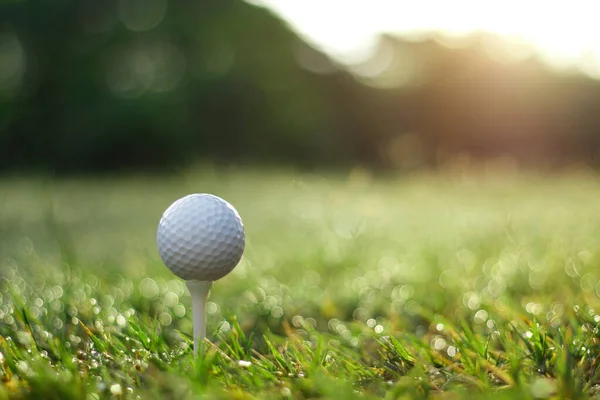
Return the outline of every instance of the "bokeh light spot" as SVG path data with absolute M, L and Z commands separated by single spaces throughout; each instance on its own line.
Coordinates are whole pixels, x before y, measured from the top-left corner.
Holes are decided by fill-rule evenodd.
M 26 59 L 25 52 L 18 37 L 12 33 L 4 33 L 0 32 L 0 96 L 12 96 L 16 94 L 21 85 L 26 68 Z
M 164 18 L 167 11 L 168 4 L 167 0 L 119 0 L 118 7 L 118 16 L 122 23 L 129 29 L 136 32 L 140 32 L 147 31 L 159 25 Z

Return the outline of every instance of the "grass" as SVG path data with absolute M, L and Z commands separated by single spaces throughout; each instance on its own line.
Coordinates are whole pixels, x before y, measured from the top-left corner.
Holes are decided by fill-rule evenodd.
M 165 399 L 396 398 L 481 399 L 600 398 L 600 219 L 600 180 L 595 176 L 466 178 L 457 176 L 374 179 L 359 171 L 346 176 L 299 175 L 290 172 L 236 171 L 218 172 L 210 168 L 167 177 L 133 177 L 53 180 L 29 178 L 2 178 L 0 191 L 0 399 Z M 155 229 L 162 211 L 175 199 L 192 192 L 212 192 L 229 200 L 238 208 L 248 230 L 245 257 L 233 273 L 214 285 L 208 305 L 208 355 L 195 364 L 191 349 L 190 297 L 184 284 L 162 265 L 155 249 Z

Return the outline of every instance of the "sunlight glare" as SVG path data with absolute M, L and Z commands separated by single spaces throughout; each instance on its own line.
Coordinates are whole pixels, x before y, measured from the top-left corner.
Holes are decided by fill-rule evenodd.
M 294 1 L 290 0 L 252 0 L 253 3 L 269 7 L 282 17 L 307 40 L 341 62 L 350 64 L 362 61 L 370 55 L 379 35 L 385 32 L 413 36 L 435 31 L 442 32 L 450 36 L 458 36 L 478 31 L 484 31 L 521 38 L 526 43 L 530 43 L 551 66 L 564 69 L 576 66 L 592 77 L 600 75 L 600 27 L 594 20 L 600 9 L 600 3 L 588 0 L 576 0 L 551 2 L 536 0 L 527 1 L 509 0 L 483 2 L 475 0 L 424 0 L 419 2 L 376 0 L 369 2 L 334 0 L 323 1 L 315 0 Z

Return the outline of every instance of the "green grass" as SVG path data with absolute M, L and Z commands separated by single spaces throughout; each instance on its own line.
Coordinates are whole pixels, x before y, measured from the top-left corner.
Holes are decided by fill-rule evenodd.
M 483 399 L 588 398 L 600 395 L 600 273 L 600 179 L 593 176 L 464 178 L 455 176 L 373 179 L 363 173 L 329 176 L 232 170 L 220 173 L 208 168 L 175 176 L 53 180 L 28 178 L 2 178 L 0 190 L 0 399 L 55 399 L 330 398 L 396 398 Z M 233 273 L 215 284 L 208 304 L 208 353 L 196 364 L 191 349 L 190 298 L 185 285 L 162 265 L 155 248 L 156 225 L 163 210 L 174 200 L 191 192 L 211 192 L 232 201 L 243 217 L 248 234 L 245 257 Z

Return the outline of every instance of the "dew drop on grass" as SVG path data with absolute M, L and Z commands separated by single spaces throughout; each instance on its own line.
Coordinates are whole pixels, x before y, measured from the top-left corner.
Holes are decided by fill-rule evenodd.
M 122 393 L 122 389 L 120 384 L 114 384 L 110 386 L 110 391 L 113 396 L 120 396 Z
M 446 345 L 446 343 L 445 339 L 441 338 L 442 337 L 436 336 L 431 342 L 431 347 L 439 351 L 444 349 Z
M 488 315 L 487 311 L 483 310 L 478 310 L 474 317 L 474 322 L 477 324 L 482 324 L 487 321 Z
M 297 315 L 292 318 L 292 323 L 294 326 L 295 327 L 300 327 L 303 325 L 304 319 L 302 316 L 298 315 Z
M 160 291 L 157 283 L 153 279 L 149 278 L 144 278 L 140 283 L 139 288 L 140 292 L 144 298 L 150 300 L 154 299 L 158 296 Z
M 167 326 L 171 324 L 172 320 L 172 318 L 170 314 L 164 312 L 160 314 L 159 319 L 160 323 L 164 326 Z
M 218 313 L 219 309 L 218 305 L 216 303 L 212 302 L 208 302 L 206 308 L 207 313 L 210 315 L 214 315 Z
M 271 316 L 275 318 L 281 318 L 283 315 L 283 310 L 281 307 L 277 306 L 276 306 L 271 309 Z
M 481 298 L 478 293 L 473 292 L 469 292 L 464 295 L 463 300 L 463 304 L 470 309 L 473 310 L 477 309 L 481 304 Z
M 231 326 L 228 321 L 223 321 L 219 327 L 219 332 L 224 333 L 228 332 L 231 328 Z
M 119 315 L 116 317 L 116 321 L 117 325 L 121 326 L 121 327 L 125 326 L 126 322 L 126 320 L 124 316 L 123 315 Z
M 32 338 L 27 332 L 23 331 L 19 331 L 18 333 L 17 331 L 17 341 L 23 345 L 28 346 L 32 343 Z
M 179 303 L 179 296 L 175 293 L 170 291 L 165 294 L 164 299 L 165 305 L 168 307 L 173 307 Z
M 317 321 L 313 318 L 307 318 L 306 320 L 305 318 L 306 325 L 304 326 L 308 325 L 313 328 L 316 328 L 317 326 Z
M 448 356 L 453 357 L 455 357 L 456 356 L 458 351 L 456 347 L 454 346 L 450 346 L 447 348 L 447 352 Z
M 22 374 L 27 374 L 29 368 L 28 364 L 24 361 L 21 360 L 16 363 L 16 367 L 18 371 Z
M 180 318 L 184 317 L 186 313 L 186 310 L 184 306 L 180 304 L 177 305 L 173 307 L 173 311 L 174 315 Z
M 33 306 L 29 308 L 30 315 L 37 319 L 38 318 L 39 318 L 41 313 L 39 308 L 35 306 Z

